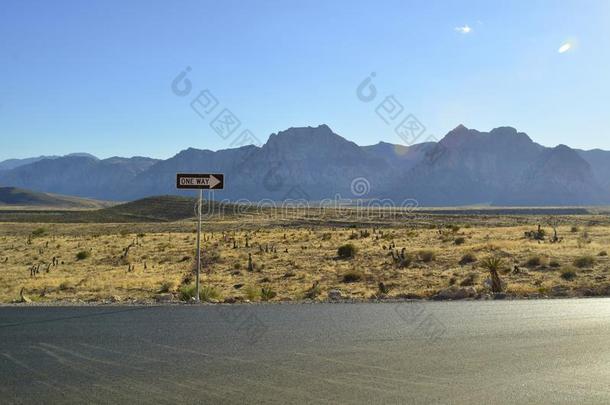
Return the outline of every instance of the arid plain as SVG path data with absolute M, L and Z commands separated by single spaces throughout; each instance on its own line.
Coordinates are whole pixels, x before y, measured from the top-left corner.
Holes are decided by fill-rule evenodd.
M 555 214 L 545 212 L 459 211 L 363 212 L 356 210 L 289 209 L 278 212 L 242 210 L 205 217 L 202 238 L 202 300 L 210 302 L 236 302 L 325 300 L 535 298 L 574 296 L 610 296 L 610 219 L 601 213 L 560 210 Z M 56 221 L 52 215 L 22 213 L 5 214 L 0 225 L 0 302 L 94 302 L 178 302 L 191 300 L 194 290 L 196 224 L 193 218 L 113 217 L 113 224 L 102 216 L 62 213 Z M 496 269 L 501 282 L 501 292 L 494 289 L 490 266 Z M 180 200 L 182 212 L 192 210 L 192 200 Z

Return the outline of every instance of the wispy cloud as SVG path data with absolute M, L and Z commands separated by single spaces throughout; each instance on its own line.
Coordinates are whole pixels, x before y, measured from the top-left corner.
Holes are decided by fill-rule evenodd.
M 455 28 L 455 31 L 460 33 L 463 34 L 468 34 L 472 32 L 472 28 L 470 26 L 466 25 L 463 26 Z
M 558 48 L 558 53 L 562 54 L 568 51 L 572 48 L 572 44 L 569 42 L 567 42 L 560 46 L 559 50 Z

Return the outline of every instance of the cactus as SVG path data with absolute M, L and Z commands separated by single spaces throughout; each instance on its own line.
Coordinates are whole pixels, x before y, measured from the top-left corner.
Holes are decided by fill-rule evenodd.
M 250 252 L 248 255 L 248 270 L 249 272 L 253 272 L 254 270 L 254 265 L 252 260 L 252 256 Z

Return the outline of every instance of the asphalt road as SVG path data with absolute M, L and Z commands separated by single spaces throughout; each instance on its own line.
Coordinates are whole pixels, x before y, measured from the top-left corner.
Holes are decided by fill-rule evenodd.
M 245 306 L 85 307 L 0 307 L 0 403 L 281 403 L 429 403 L 454 404 L 547 403 L 610 404 L 610 299 L 604 299 L 571 300 L 357 304 L 300 304 Z

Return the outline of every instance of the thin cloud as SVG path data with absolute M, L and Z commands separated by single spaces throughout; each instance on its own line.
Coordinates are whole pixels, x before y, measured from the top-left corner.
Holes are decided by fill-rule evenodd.
M 558 53 L 562 54 L 568 51 L 572 48 L 572 44 L 568 42 L 560 46 L 559 50 L 558 48 Z
M 468 34 L 472 32 L 472 28 L 470 26 L 466 25 L 463 26 L 455 28 L 455 31 L 460 33 L 463 34 Z

